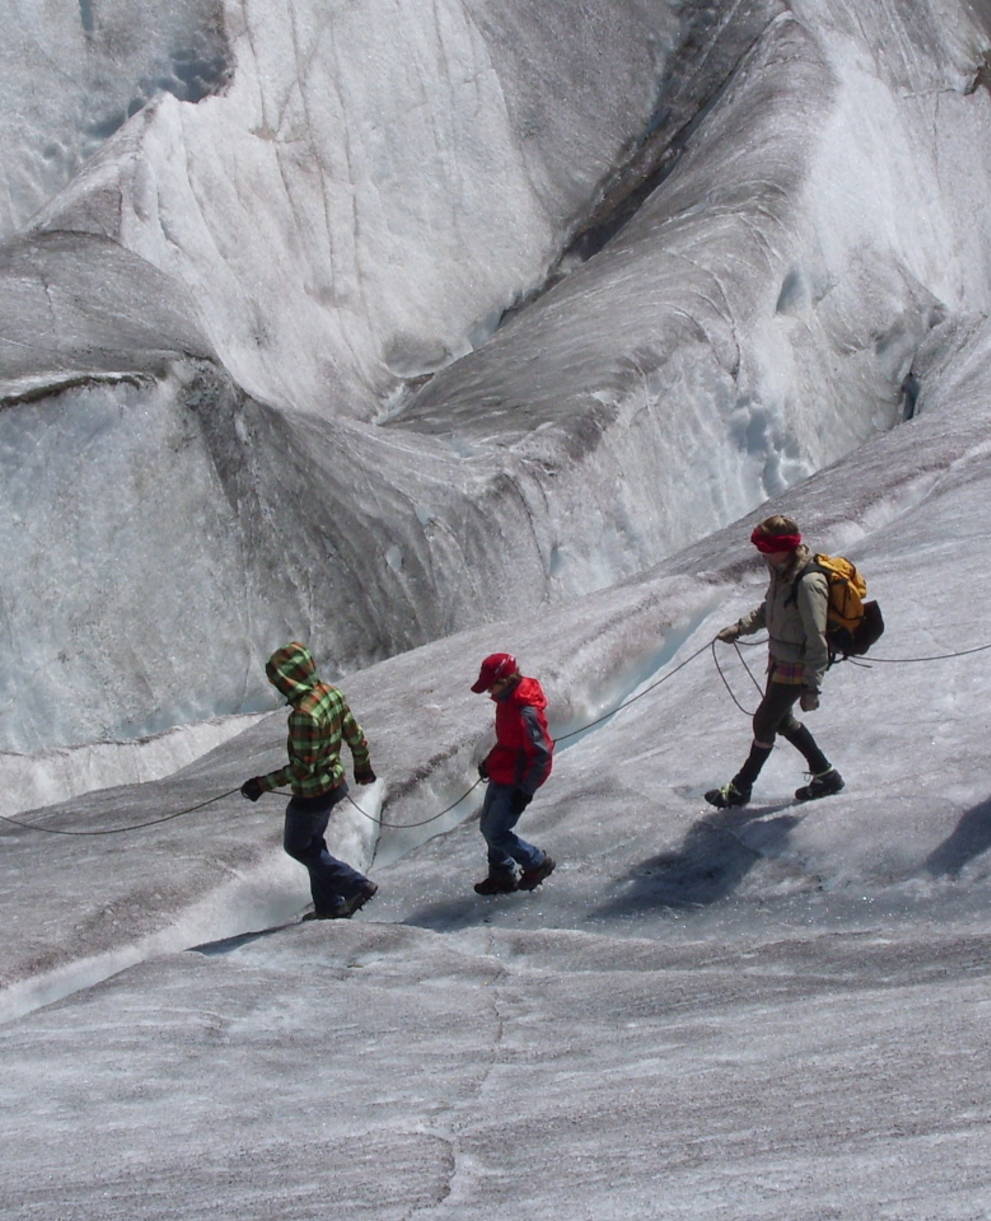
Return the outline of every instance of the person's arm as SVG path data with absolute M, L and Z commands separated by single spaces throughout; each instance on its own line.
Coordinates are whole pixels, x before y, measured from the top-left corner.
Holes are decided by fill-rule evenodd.
M 741 636 L 753 634 L 766 626 L 766 599 L 755 608 L 739 619 L 735 623 L 721 630 L 718 634 L 718 639 L 726 643 L 731 643 Z
M 519 709 L 525 734 L 525 763 L 521 779 L 517 787 L 531 797 L 546 777 L 552 754 L 535 708 L 529 705 L 524 705 Z
M 370 752 L 364 733 L 354 717 L 348 705 L 344 702 L 341 726 L 343 738 L 347 743 L 352 755 L 355 781 L 360 784 L 373 783 L 376 778 L 370 763 Z
M 738 620 L 739 632 L 740 636 L 754 634 L 766 627 L 766 598 L 759 605 Z

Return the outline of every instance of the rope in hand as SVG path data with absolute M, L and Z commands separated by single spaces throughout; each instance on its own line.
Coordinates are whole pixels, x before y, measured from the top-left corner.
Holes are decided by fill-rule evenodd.
M 991 644 L 986 644 L 981 646 L 923 657 L 899 658 L 873 658 L 869 661 L 853 656 L 844 656 L 837 661 L 846 661 L 860 668 L 870 668 L 876 664 L 908 664 L 944 660 L 967 656 L 991 649 Z M 715 667 L 732 701 L 740 711 L 749 716 L 754 715 L 740 703 L 729 684 L 718 659 L 716 645 L 719 637 L 712 639 L 710 646 Z M 738 642 L 734 640 L 733 644 L 740 662 L 758 691 L 763 695 L 763 688 L 751 671 L 742 654 Z M 768 643 L 767 637 L 756 641 L 743 641 L 748 646 L 758 646 Z
M 708 646 L 711 650 L 713 662 L 717 672 L 732 701 L 740 711 L 751 718 L 753 713 L 743 707 L 733 691 L 724 673 L 717 656 L 717 647 L 718 637 L 714 637 Z M 746 663 L 738 643 L 734 641 L 733 644 L 740 661 L 759 693 L 763 694 L 763 689 Z M 766 643 L 766 641 L 760 641 L 751 643 Z
M 714 637 L 656 681 L 600 717 L 556 739 L 555 745 L 577 736 L 606 721 L 648 694 L 688 665 L 704 652 L 710 649 L 716 670 L 734 704 L 747 716 L 753 715 L 740 704 L 728 682 L 718 659 L 716 648 L 718 637 Z M 0 815 L 1 821 L 22 829 L 58 835 L 81 836 L 108 835 L 126 833 L 161 824 L 196 811 L 240 792 L 238 787 L 162 817 L 120 828 L 81 830 L 50 828 Z M 906 664 L 932 662 L 967 656 L 991 649 L 991 643 L 971 648 L 932 656 L 905 658 L 873 658 L 869 663 L 849 656 L 844 659 L 864 668 L 877 664 Z M 380 826 L 392 829 L 410 829 L 426 825 L 439 819 L 461 804 L 482 781 L 480 776 L 463 795 L 438 813 L 417 822 L 397 824 L 378 819 L 364 811 L 348 794 L 347 800 L 364 817 Z M 762 693 L 763 689 L 744 660 L 738 643 L 733 641 L 738 657 L 758 691 Z M 766 638 L 758 641 L 746 641 L 747 645 L 767 644 Z

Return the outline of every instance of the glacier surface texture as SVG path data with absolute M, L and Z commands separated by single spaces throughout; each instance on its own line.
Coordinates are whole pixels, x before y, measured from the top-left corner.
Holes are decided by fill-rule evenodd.
M 0 956 L 0 1211 L 8 1221 L 149 1221 L 160 1218 L 599 1219 L 979 1219 L 990 1216 L 991 790 L 986 767 L 991 685 L 991 321 L 991 1 L 977 0 L 192 0 L 0 0 L 0 477 L 0 867 L 6 934 Z M 765 650 L 709 645 L 718 630 L 760 601 L 766 574 L 747 539 L 770 512 L 794 515 L 813 548 L 855 559 L 883 607 L 888 630 L 866 661 L 832 668 L 810 725 L 848 781 L 839 796 L 797 805 L 802 759 L 781 742 L 747 808 L 715 813 L 701 795 L 730 778 L 746 754 Z M 282 852 L 282 797 L 246 804 L 239 784 L 283 761 L 285 717 L 264 677 L 270 652 L 303 639 L 365 727 L 379 780 L 336 808 L 330 848 L 374 877 L 380 893 L 352 922 L 293 923 L 308 901 L 303 870 Z M 507 649 L 546 687 L 557 765 L 520 824 L 559 864 L 535 892 L 482 899 L 476 765 L 491 741 L 491 704 L 468 691 L 482 655 Z

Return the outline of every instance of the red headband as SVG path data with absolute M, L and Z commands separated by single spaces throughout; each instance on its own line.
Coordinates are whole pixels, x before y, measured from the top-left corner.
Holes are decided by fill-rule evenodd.
M 801 543 L 802 537 L 800 533 L 788 534 L 767 534 L 758 526 L 751 535 L 751 542 L 762 554 L 781 553 L 795 550 Z

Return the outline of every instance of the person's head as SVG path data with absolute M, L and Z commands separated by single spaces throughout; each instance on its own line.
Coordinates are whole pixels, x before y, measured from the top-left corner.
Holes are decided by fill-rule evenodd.
M 751 541 L 768 562 L 777 567 L 786 567 L 793 559 L 796 551 L 803 541 L 797 523 L 792 519 L 782 515 L 772 515 L 757 525 L 751 535 Z
M 474 693 L 488 692 L 496 697 L 520 678 L 516 658 L 507 653 L 493 653 L 483 659 L 478 678 L 471 688 Z
M 275 651 L 266 663 L 266 674 L 271 684 L 290 702 L 307 694 L 316 682 L 315 662 L 308 648 L 298 641 L 294 641 Z

